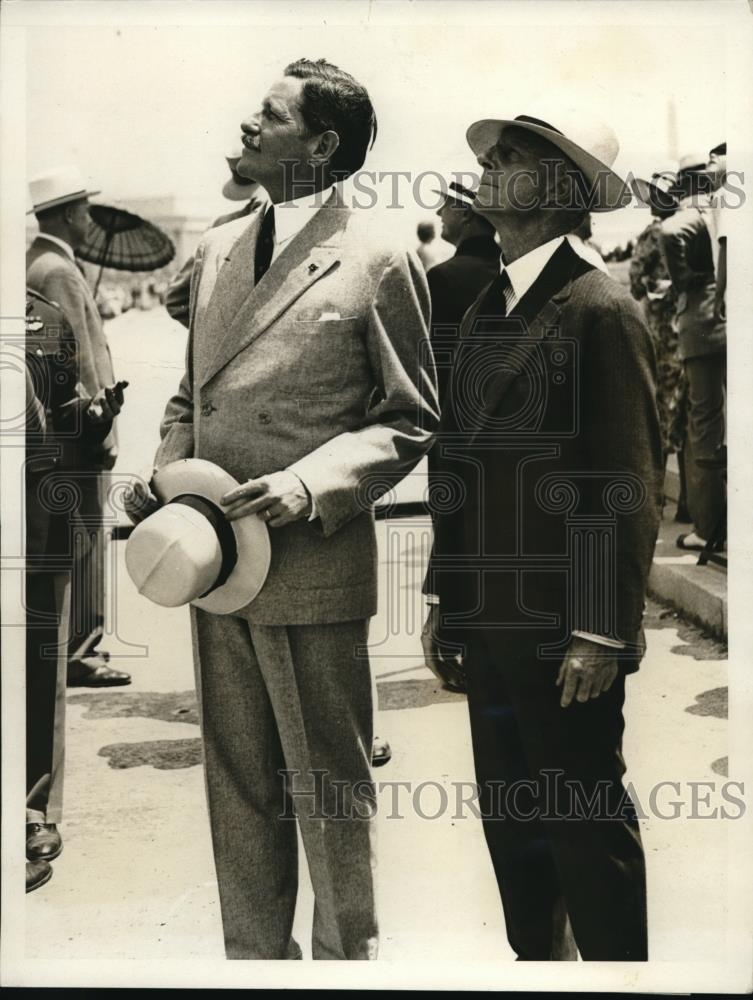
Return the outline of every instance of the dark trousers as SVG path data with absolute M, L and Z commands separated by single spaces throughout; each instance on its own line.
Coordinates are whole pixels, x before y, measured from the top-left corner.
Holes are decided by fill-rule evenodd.
M 74 658 L 93 651 L 102 637 L 104 628 L 104 542 L 103 516 L 104 502 L 104 478 L 100 470 L 92 468 L 77 473 L 71 477 L 78 499 L 72 518 L 75 527 L 72 535 L 73 561 L 71 585 L 69 651 L 69 657 Z
M 44 814 L 44 823 L 60 823 L 62 816 L 65 721 L 67 639 L 69 608 L 69 577 L 68 573 L 26 572 L 26 762 L 27 808 Z
M 719 353 L 686 359 L 684 363 L 687 378 L 689 407 L 685 455 L 689 511 L 696 532 L 704 539 L 709 539 L 716 528 L 725 506 L 725 487 L 723 473 L 720 469 L 701 469 L 695 459 L 712 457 L 725 440 L 725 409 L 726 353 Z
M 621 750 L 625 677 L 621 674 L 606 694 L 582 704 L 574 702 L 565 710 L 559 706 L 560 690 L 555 684 L 559 663 L 537 660 L 536 641 L 505 640 L 505 633 L 489 630 L 471 634 L 466 665 L 472 741 L 484 830 L 503 904 L 509 943 L 522 960 L 546 960 L 566 957 L 568 933 L 566 913 L 583 960 L 642 961 L 647 959 L 645 866 L 638 825 L 632 802 L 621 784 L 625 768 Z

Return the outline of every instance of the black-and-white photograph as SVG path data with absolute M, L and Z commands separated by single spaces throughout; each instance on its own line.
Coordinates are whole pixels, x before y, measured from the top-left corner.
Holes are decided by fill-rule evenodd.
M 748 516 L 753 232 L 746 171 L 753 170 L 753 5 L 748 0 L 611 2 L 607 0 L 415 0 L 46 2 L 9 0 L 2 4 L 2 203 L 0 459 L 2 463 L 3 835 L 3 987 L 299 987 L 748 993 L 753 987 L 751 652 Z

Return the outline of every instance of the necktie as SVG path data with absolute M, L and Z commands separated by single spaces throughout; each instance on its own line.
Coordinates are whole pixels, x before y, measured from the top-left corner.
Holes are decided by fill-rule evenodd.
M 258 284 L 271 265 L 275 241 L 274 239 L 275 229 L 274 207 L 270 205 L 265 214 L 261 226 L 255 254 L 255 284 Z
M 516 300 L 515 293 L 507 271 L 503 269 L 500 274 L 499 281 L 499 292 L 504 304 L 503 316 L 507 316 L 514 305 Z

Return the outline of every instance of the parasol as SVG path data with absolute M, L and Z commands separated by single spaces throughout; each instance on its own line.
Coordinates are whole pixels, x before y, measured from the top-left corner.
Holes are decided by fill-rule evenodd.
M 175 255 L 175 248 L 170 238 L 152 223 L 123 209 L 101 204 L 89 205 L 91 224 L 86 240 L 76 251 L 78 257 L 87 262 L 101 265 L 95 289 L 96 293 L 105 267 L 121 270 L 138 272 L 155 270 L 170 262 Z

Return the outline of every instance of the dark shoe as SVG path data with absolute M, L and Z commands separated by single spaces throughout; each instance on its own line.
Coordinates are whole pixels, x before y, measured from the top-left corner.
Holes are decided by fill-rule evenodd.
M 29 860 L 33 861 L 37 860 L 52 861 L 60 855 L 63 847 L 61 836 L 55 824 L 33 823 L 26 823 L 26 855 Z
M 392 754 L 389 743 L 384 739 L 375 736 L 373 740 L 372 749 L 372 757 L 371 762 L 373 767 L 378 767 L 387 764 L 391 759 Z
M 52 867 L 47 861 L 41 860 L 27 861 L 26 864 L 26 894 L 40 887 L 49 881 L 52 875 Z
M 703 551 L 706 545 L 706 540 L 702 539 L 693 532 L 679 535 L 676 542 L 678 548 L 685 551 Z
M 95 688 L 127 685 L 131 683 L 131 674 L 116 670 L 109 666 L 107 662 L 110 654 L 104 653 L 91 656 L 87 656 L 77 660 L 69 660 L 67 672 L 67 687 L 95 687 Z

